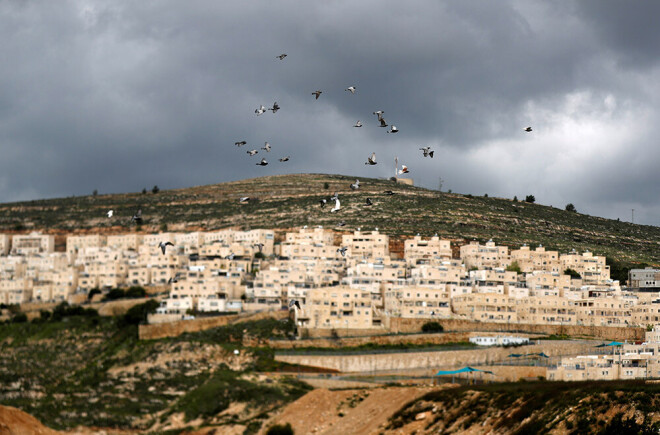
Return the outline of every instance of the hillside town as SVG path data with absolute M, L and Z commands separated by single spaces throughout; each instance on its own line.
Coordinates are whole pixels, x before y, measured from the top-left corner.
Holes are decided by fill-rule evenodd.
M 161 306 L 152 321 L 159 322 L 179 319 L 186 314 L 236 312 L 287 309 L 293 300 L 297 324 L 304 328 L 327 329 L 383 329 L 390 317 L 437 319 L 456 318 L 484 322 L 608 326 L 646 326 L 660 322 L 660 269 L 631 269 L 628 287 L 611 278 L 605 257 L 589 252 L 560 252 L 525 245 L 515 249 L 489 241 L 484 244 L 474 241 L 458 246 L 436 236 L 426 238 L 417 236 L 405 240 L 402 252 L 391 249 L 390 237 L 376 230 L 339 233 L 330 229 L 302 227 L 296 231 L 282 232 L 265 229 L 246 231 L 224 230 L 209 232 L 99 235 L 72 235 L 67 237 L 65 251 L 57 253 L 53 235 L 36 233 L 16 235 L 0 234 L 0 303 L 7 305 L 28 303 L 82 300 L 93 291 L 101 296 L 110 289 L 134 286 L 157 289 L 161 296 Z

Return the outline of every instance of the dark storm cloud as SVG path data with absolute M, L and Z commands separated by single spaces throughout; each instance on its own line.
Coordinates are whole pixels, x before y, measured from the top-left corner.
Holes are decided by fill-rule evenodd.
M 183 2 L 75 1 L 62 2 L 5 2 L 0 5 L 0 56 L 7 67 L 0 70 L 0 201 L 103 192 L 139 191 L 144 187 L 176 188 L 281 173 L 319 172 L 391 177 L 395 155 L 410 168 L 417 183 L 435 188 L 443 177 L 445 190 L 510 197 L 533 193 L 541 203 L 562 206 L 571 201 L 582 211 L 609 217 L 627 216 L 627 208 L 636 208 L 646 223 L 658 224 L 658 174 L 652 169 L 659 156 L 652 141 L 657 135 L 657 58 L 659 30 L 648 22 L 656 6 L 595 2 L 340 2 Z M 374 110 L 384 110 L 387 121 L 401 129 L 395 136 L 378 127 Z M 253 114 L 260 103 L 268 107 L 276 100 L 282 108 L 278 113 Z M 430 145 L 436 149 L 435 159 L 423 159 L 417 148 Z M 380 163 L 373 168 L 363 164 L 374 150 Z M 270 163 L 264 168 L 255 165 L 263 155 Z M 359 89 L 354 96 L 343 90 L 352 84 Z M 260 149 L 266 140 L 273 146 L 270 154 Z M 292 160 L 284 165 L 276 160 L 287 154 Z M 250 158 L 245 150 L 255 148 L 260 154 Z M 241 139 L 249 143 L 240 149 L 232 145 Z M 311 93 L 318 89 L 324 92 L 317 101 Z M 274 57 L 282 52 L 289 55 L 283 62 Z M 535 127 L 531 135 L 521 130 L 528 125 Z M 359 118 L 365 127 L 351 127 Z

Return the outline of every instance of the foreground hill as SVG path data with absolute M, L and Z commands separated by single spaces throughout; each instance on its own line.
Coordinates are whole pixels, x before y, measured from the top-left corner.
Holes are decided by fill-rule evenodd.
M 490 237 L 497 243 L 516 248 L 525 243 L 533 246 L 538 244 L 565 252 L 571 249 L 588 250 L 624 262 L 660 264 L 660 227 L 633 224 L 570 212 L 554 207 L 496 198 L 446 193 L 418 187 L 397 184 L 390 180 L 361 178 L 361 188 L 354 192 L 349 187 L 356 177 L 318 174 L 295 174 L 259 178 L 168 191 L 74 197 L 4 204 L 0 204 L 0 231 L 11 232 L 33 230 L 95 232 L 155 231 L 210 230 L 232 227 L 243 229 L 266 228 L 291 228 L 304 225 L 351 230 L 358 227 L 367 230 L 378 228 L 386 234 L 401 236 L 419 234 L 426 236 L 437 234 L 443 238 L 487 241 Z M 333 192 L 339 193 L 342 209 L 339 213 L 330 213 L 331 204 L 321 209 L 319 199 L 329 198 Z M 142 209 L 144 222 L 138 227 L 129 220 L 138 208 Z M 238 202 L 244 195 L 252 199 L 246 205 Z M 109 209 L 114 210 L 114 217 L 109 219 L 104 216 Z M 366 197 L 370 197 L 375 205 L 365 206 Z M 347 226 L 336 227 L 343 220 Z M 395 195 L 386 195 L 390 189 Z

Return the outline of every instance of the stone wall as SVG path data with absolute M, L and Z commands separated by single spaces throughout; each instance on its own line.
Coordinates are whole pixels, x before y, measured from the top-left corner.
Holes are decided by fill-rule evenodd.
M 271 317 L 279 320 L 287 318 L 289 314 L 289 311 L 279 310 L 256 313 L 247 313 L 236 315 L 232 315 L 202 318 L 198 318 L 190 320 L 184 320 L 168 323 L 139 325 L 139 336 L 140 340 L 156 339 L 168 337 L 174 337 L 186 332 L 195 332 L 226 325 L 232 323 L 238 323 L 245 321 L 258 320 Z

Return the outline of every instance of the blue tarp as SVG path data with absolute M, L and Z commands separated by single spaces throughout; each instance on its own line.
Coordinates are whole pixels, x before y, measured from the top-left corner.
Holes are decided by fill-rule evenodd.
M 471 372 L 475 372 L 479 371 L 492 374 L 492 372 L 473 368 L 468 366 L 465 367 L 457 370 L 455 370 L 445 371 L 441 370 L 436 373 L 436 376 L 447 375 L 451 375 L 460 373 Z
M 604 343 L 596 346 L 594 347 L 599 347 L 616 346 L 622 346 L 624 343 L 613 341 L 612 342 L 608 344 L 604 344 Z

